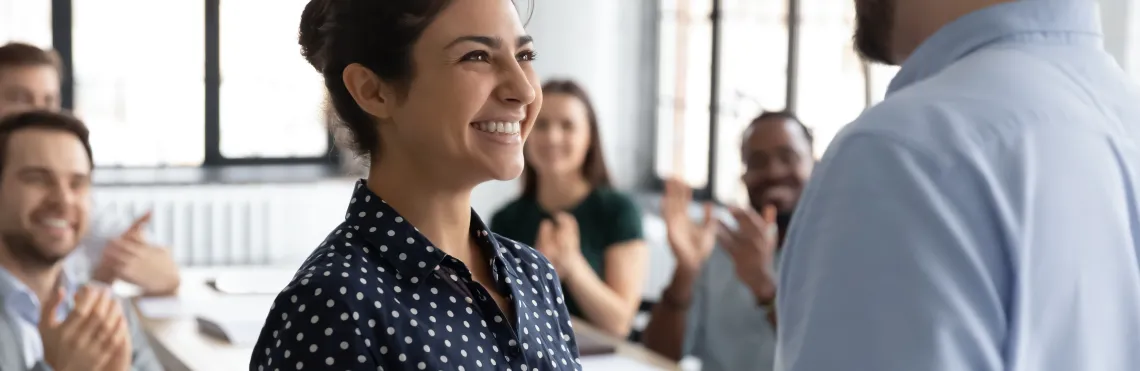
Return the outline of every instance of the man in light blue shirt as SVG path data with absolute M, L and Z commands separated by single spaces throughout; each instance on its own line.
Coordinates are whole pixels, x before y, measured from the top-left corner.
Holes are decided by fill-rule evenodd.
M 0 371 L 149 371 L 163 369 L 148 344 L 140 323 L 129 306 L 115 299 L 108 288 L 91 286 L 78 287 L 65 270 L 63 261 L 78 245 L 87 225 L 92 162 L 87 130 L 82 122 L 64 114 L 41 111 L 30 111 L 0 118 Z
M 168 249 L 158 246 L 145 236 L 145 227 L 149 220 L 149 213 L 133 220 L 125 220 L 109 213 L 94 213 L 90 219 L 91 225 L 80 246 L 66 261 L 68 272 L 78 281 L 94 280 L 106 283 L 122 281 L 138 286 L 144 295 L 171 295 L 176 291 L 180 283 L 178 267 Z M 58 55 L 53 51 L 22 43 L 14 42 L 0 46 L 0 117 L 18 112 L 35 109 L 58 111 L 60 107 L 60 64 Z
M 995 0 L 856 0 L 858 15 L 857 46 L 871 60 L 903 64 L 885 99 L 842 131 L 817 166 L 794 219 L 782 257 L 777 305 L 779 320 L 776 369 L 791 371 L 854 370 L 896 371 L 1000 371 L 1140 370 L 1140 204 L 1137 200 L 1140 156 L 1136 141 L 1140 127 L 1140 91 L 1102 48 L 1101 29 L 1094 0 L 1029 0 L 1002 2 Z

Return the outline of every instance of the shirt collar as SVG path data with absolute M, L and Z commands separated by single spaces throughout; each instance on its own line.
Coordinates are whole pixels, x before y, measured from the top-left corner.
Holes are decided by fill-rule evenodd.
M 348 209 L 345 226 L 349 230 L 339 230 L 335 233 L 344 233 L 347 241 L 351 244 L 355 237 L 362 238 L 373 248 L 365 253 L 385 260 L 395 269 L 399 279 L 409 281 L 412 286 L 422 281 L 446 259 L 453 259 L 439 249 L 396 211 L 368 188 L 365 180 L 361 179 L 357 181 Z M 470 232 L 478 245 L 484 249 L 492 259 L 492 266 L 506 272 L 513 278 L 518 277 L 502 253 L 507 250 L 502 248 L 476 213 L 472 209 Z
M 0 267 L 0 303 L 11 308 L 29 308 L 25 310 L 18 310 L 16 314 L 33 323 L 38 323 L 41 303 L 36 295 L 21 281 L 5 268 Z M 59 309 L 58 315 L 63 316 L 72 305 L 72 297 L 78 288 L 78 284 L 72 279 L 64 268 L 60 274 L 60 283 L 65 291 L 64 303 Z
M 998 4 L 968 14 L 944 26 L 919 46 L 902 65 L 900 70 L 888 87 L 888 95 L 936 74 L 953 63 L 988 44 L 1005 38 L 1024 34 L 1037 33 L 1042 37 L 1036 40 L 1063 40 L 1070 43 L 1080 41 L 1102 43 L 1102 34 L 1097 4 L 1090 0 L 1018 0 L 1013 2 Z
M 30 294 L 30 290 L 21 282 L 12 275 L 7 269 L 0 267 L 0 298 L 11 300 L 15 295 L 19 294 L 21 295 Z

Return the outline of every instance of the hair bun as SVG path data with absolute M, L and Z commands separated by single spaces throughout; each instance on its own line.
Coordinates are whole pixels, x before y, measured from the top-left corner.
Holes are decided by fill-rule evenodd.
M 334 0 L 310 0 L 303 10 L 301 17 L 298 36 L 298 42 L 301 47 L 301 55 L 316 69 L 322 72 L 327 63 L 328 55 L 327 47 L 331 38 L 331 30 L 334 25 Z

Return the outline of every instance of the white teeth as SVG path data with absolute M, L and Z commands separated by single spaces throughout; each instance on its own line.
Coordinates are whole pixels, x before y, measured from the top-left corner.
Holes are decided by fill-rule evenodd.
M 520 127 L 520 122 L 500 122 L 488 121 L 486 122 L 479 122 L 475 124 L 476 128 L 482 131 L 493 133 L 506 134 L 515 134 L 519 133 Z
M 43 219 L 41 222 L 46 225 L 53 228 L 65 228 L 69 227 L 70 222 L 69 224 L 66 220 L 53 218 L 49 218 L 47 219 Z

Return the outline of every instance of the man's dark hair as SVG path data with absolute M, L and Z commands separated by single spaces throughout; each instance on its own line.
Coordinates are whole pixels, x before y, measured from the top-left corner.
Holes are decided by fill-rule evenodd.
M 414 44 L 432 22 L 454 0 L 310 0 L 301 14 L 298 38 L 302 56 L 323 76 L 332 111 L 350 135 L 351 149 L 359 156 L 374 155 L 380 144 L 378 127 L 369 114 L 359 107 L 346 88 L 342 76 L 344 69 L 351 64 L 358 63 L 370 70 L 384 81 L 407 87 L 414 75 L 412 53 Z M 533 0 L 530 7 L 533 12 Z
M 765 111 L 751 121 L 746 131 L 757 124 L 770 119 L 781 119 L 795 122 L 799 126 L 807 141 L 809 148 L 814 148 L 814 138 L 811 129 L 806 126 L 795 114 L 789 111 L 783 110 L 781 111 Z
M 93 159 L 91 146 L 89 140 L 89 131 L 84 123 L 70 114 L 43 110 L 34 110 L 10 115 L 0 118 L 0 176 L 3 176 L 3 171 L 5 167 L 11 138 L 16 132 L 27 129 L 40 129 L 64 131 L 75 135 L 83 145 L 93 168 Z
M 0 47 L 0 69 L 12 67 L 50 66 L 58 70 L 62 69 L 59 55 L 54 50 L 47 50 L 28 44 L 16 42 L 11 42 Z

